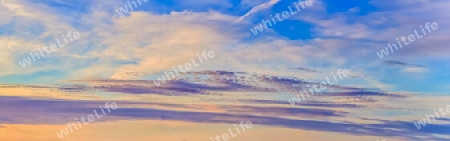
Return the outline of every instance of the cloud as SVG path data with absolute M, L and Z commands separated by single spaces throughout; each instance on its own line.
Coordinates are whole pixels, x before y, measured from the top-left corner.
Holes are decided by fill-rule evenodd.
M 318 71 L 309 69 L 298 67 L 297 68 L 293 68 L 291 69 L 295 69 L 307 72 L 316 72 Z
M 411 67 L 409 68 L 405 68 L 401 71 L 407 72 L 416 73 L 423 73 L 428 72 L 428 69 L 420 67 Z
M 201 104 L 187 106 L 188 105 L 165 105 L 164 108 L 154 108 L 159 104 L 155 103 L 133 103 L 115 102 L 119 104 L 119 108 L 110 112 L 95 122 L 101 122 L 123 120 L 131 118 L 141 120 L 145 119 L 150 120 L 169 120 L 184 121 L 196 123 L 223 123 L 230 124 L 237 123 L 241 121 L 251 121 L 254 125 L 279 126 L 286 128 L 318 131 L 325 132 L 334 132 L 346 134 L 352 134 L 378 136 L 400 137 L 415 140 L 422 138 L 443 139 L 443 138 L 431 135 L 426 130 L 416 130 L 412 124 L 408 122 L 396 120 L 385 120 L 365 118 L 360 120 L 369 121 L 379 121 L 376 123 L 361 123 L 344 120 L 339 120 L 339 117 L 345 116 L 350 113 L 334 110 L 304 108 L 260 107 L 235 105 L 215 106 L 223 112 L 215 111 L 192 111 L 198 106 L 207 106 Z M 75 122 L 74 117 L 79 117 L 83 115 L 93 114 L 92 110 L 98 108 L 98 105 L 103 105 L 106 101 L 71 101 L 49 100 L 41 100 L 27 99 L 15 97 L 0 97 L 0 107 L 9 106 L 12 108 L 2 110 L 3 113 L 8 113 L 0 116 L 0 123 L 5 124 L 63 124 L 67 122 Z M 449 133 L 447 125 L 430 124 L 426 126 L 437 130 L 433 134 L 445 135 Z M 168 106 L 174 106 L 188 108 L 184 110 L 175 110 Z M 299 116 L 305 118 L 288 118 L 291 116 Z M 132 106 L 137 104 L 141 105 L 140 109 Z M 326 117 L 334 117 L 334 120 L 327 119 Z M 142 108 L 143 104 L 150 108 Z M 19 110 L 23 112 L 14 112 Z M 336 128 L 328 128 L 331 126 Z M 35 115 L 31 117 L 28 115 Z
M 140 12 L 133 12 L 127 17 L 121 17 L 114 20 L 112 25 L 106 25 L 98 29 L 98 38 L 101 44 L 107 46 L 107 48 L 94 48 L 85 55 L 100 59 L 99 62 L 103 62 L 101 68 L 106 68 L 109 73 L 114 73 L 108 78 L 115 79 L 132 79 L 167 70 L 173 70 L 172 66 L 176 66 L 180 64 L 184 64 L 191 58 L 197 58 L 196 54 L 200 53 L 204 50 L 213 51 L 218 55 L 221 51 L 220 43 L 231 40 L 228 37 L 221 33 L 219 28 L 207 26 L 207 24 L 213 25 L 225 21 L 230 21 L 235 18 L 212 11 L 204 13 L 198 12 L 186 12 L 172 12 L 166 15 L 159 15 Z M 82 74 L 89 71 L 91 75 L 100 75 L 105 76 L 104 70 L 100 70 L 93 66 L 82 70 L 78 70 L 76 74 Z M 131 60 L 135 62 L 131 64 L 112 64 L 121 60 Z M 199 67 L 203 67 L 213 61 L 207 61 Z M 133 27 L 141 27 L 143 28 L 137 29 Z
M 269 8 L 279 2 L 281 0 L 269 0 L 269 2 L 264 3 L 254 7 L 248 12 L 242 16 L 240 17 L 236 20 L 233 22 L 236 23 L 241 22 L 243 19 L 251 15 L 252 14 L 256 13 L 262 10 Z
M 392 66 L 407 67 L 413 67 L 422 68 L 425 66 L 420 65 L 416 65 L 403 62 L 397 61 L 384 61 L 385 64 Z
M 407 63 L 398 61 L 384 61 L 384 63 L 390 66 L 401 67 L 403 72 L 414 73 L 423 73 L 428 72 L 428 69 L 424 67 L 426 66 L 411 64 Z
M 311 130 L 319 132 L 353 135 L 390 137 L 401 140 L 444 140 L 442 135 L 448 135 L 448 124 L 433 123 L 424 130 L 416 130 L 411 121 L 448 101 L 448 97 L 434 95 L 427 92 L 415 93 L 401 88 L 416 86 L 407 83 L 410 79 L 392 75 L 386 66 L 393 66 L 409 73 L 422 73 L 431 70 L 446 70 L 448 56 L 446 27 L 449 23 L 448 10 L 449 2 L 441 0 L 433 1 L 413 1 L 401 0 L 390 4 L 383 0 L 374 0 L 369 3 L 377 6 L 377 10 L 363 14 L 367 9 L 359 6 L 332 14 L 324 1 L 317 1 L 313 6 L 289 19 L 311 24 L 311 39 L 289 40 L 288 35 L 282 36 L 276 28 L 270 35 L 257 37 L 248 34 L 248 27 L 253 25 L 241 21 L 256 20 L 250 17 L 277 4 L 280 0 L 260 1 L 243 0 L 237 7 L 229 1 L 180 1 L 176 4 L 155 2 L 141 7 L 126 16 L 118 17 L 114 11 L 118 7 L 124 5 L 123 1 L 99 2 L 81 1 L 76 4 L 68 1 L 55 0 L 47 1 L 4 1 L 0 2 L 0 32 L 0 42 L 12 46 L 0 52 L 0 81 L 7 83 L 17 83 L 21 85 L 0 85 L 0 108 L 0 120 L 0 128 L 8 128 L 9 124 L 64 124 L 83 114 L 91 114 L 93 109 L 107 101 L 117 101 L 122 108 L 104 118 L 103 122 L 133 119 L 179 121 L 192 123 L 196 125 L 216 123 L 228 125 L 245 119 L 272 129 L 276 127 L 296 130 Z M 396 37 L 408 35 L 427 21 L 436 21 L 441 28 L 391 55 L 392 60 L 406 60 L 423 64 L 419 65 L 398 61 L 381 61 L 373 54 L 388 43 L 394 43 Z M 71 30 L 78 30 L 81 34 L 81 40 L 40 60 L 27 69 L 18 68 L 17 61 L 30 52 L 34 52 Z M 329 90 L 311 97 L 292 107 L 287 100 L 307 86 L 323 81 L 339 68 L 351 70 L 350 76 L 337 84 L 328 86 Z M 203 50 L 213 50 L 217 56 L 189 72 L 184 73 L 159 88 L 152 81 L 166 71 L 173 70 L 172 66 L 185 64 Z M 448 78 L 442 73 L 424 73 L 427 79 L 424 83 L 445 83 L 435 78 Z M 434 60 L 445 63 L 436 68 Z M 242 9 L 248 10 L 243 16 Z M 28 86 L 20 83 L 33 83 Z M 159 10 L 152 9 L 162 5 Z M 240 22 L 238 27 L 233 22 Z M 449 122 L 445 119 L 438 122 Z

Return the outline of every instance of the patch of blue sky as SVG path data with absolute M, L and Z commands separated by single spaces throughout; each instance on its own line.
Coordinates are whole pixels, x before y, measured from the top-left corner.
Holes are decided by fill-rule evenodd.
M 13 84 L 31 84 L 29 85 L 38 84 L 61 84 L 60 80 L 64 80 L 65 76 L 66 78 L 66 73 L 61 71 L 55 70 L 49 70 L 47 71 L 39 71 L 29 74 L 15 74 L 2 77 L 0 77 L 0 83 Z
M 377 7 L 372 4 L 370 0 L 347 0 L 343 1 L 339 0 L 324 0 L 326 4 L 327 13 L 331 14 L 339 12 L 346 12 L 353 8 L 357 8 L 358 10 L 356 13 L 361 16 L 364 15 L 366 15 L 373 12 L 377 12 Z
M 54 10 L 58 9 L 61 12 L 68 13 L 72 12 L 81 13 L 88 13 L 91 7 L 92 1 L 86 0 L 37 0 L 39 1 L 33 0 L 25 0 L 29 3 L 37 4 L 41 4 L 46 5 L 50 7 L 54 7 L 53 11 Z

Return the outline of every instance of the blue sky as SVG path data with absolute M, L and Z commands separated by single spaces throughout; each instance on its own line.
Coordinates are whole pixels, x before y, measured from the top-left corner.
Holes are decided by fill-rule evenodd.
M 295 0 L 150 0 L 135 7 L 122 17 L 115 10 L 128 5 L 126 0 L 95 1 L 87 0 L 0 0 L 0 85 L 0 100 L 21 99 L 25 100 L 41 97 L 51 103 L 62 99 L 76 103 L 83 100 L 91 100 L 98 103 L 104 100 L 119 100 L 134 108 L 133 101 L 147 104 L 191 108 L 189 104 L 179 102 L 191 96 L 200 96 L 218 98 L 235 97 L 246 102 L 264 102 L 285 103 L 292 94 L 277 91 L 281 89 L 297 91 L 295 84 L 302 85 L 322 82 L 340 69 L 350 71 L 351 76 L 330 87 L 327 93 L 342 98 L 329 101 L 318 98 L 304 103 L 299 111 L 311 114 L 319 114 L 308 110 L 311 105 L 323 108 L 324 102 L 339 105 L 331 113 L 315 115 L 317 119 L 326 120 L 327 114 L 333 115 L 336 122 L 355 122 L 353 129 L 362 124 L 376 129 L 361 134 L 402 140 L 401 136 L 385 133 L 375 134 L 377 126 L 395 128 L 387 122 L 395 122 L 399 129 L 407 128 L 404 133 L 411 133 L 408 139 L 440 139 L 448 130 L 448 124 L 430 124 L 434 129 L 414 131 L 406 124 L 448 101 L 450 94 L 450 50 L 447 46 L 450 21 L 449 9 L 450 2 L 443 0 L 422 0 L 418 1 L 400 0 L 393 1 L 385 0 L 313 0 L 313 4 L 255 35 L 250 31 L 264 20 L 269 20 L 271 15 L 288 11 L 288 7 L 294 7 Z M 163 88 L 153 86 L 153 80 L 162 76 L 165 72 L 173 70 L 172 66 L 184 64 L 204 50 L 213 50 L 217 56 L 179 77 L 167 82 L 167 86 Z M 78 31 L 82 37 L 22 68 L 18 63 L 29 57 L 29 53 L 38 53 L 40 48 L 54 44 L 70 31 Z M 427 23 L 437 23 L 439 28 L 382 58 L 376 53 L 396 42 L 396 38 L 413 34 Z M 283 118 L 272 124 L 270 119 L 250 117 L 269 127 L 280 125 L 284 128 L 309 130 L 298 122 Z M 184 120 L 173 117 L 167 117 L 177 121 L 198 123 L 203 120 L 212 120 L 221 116 L 220 111 L 234 109 L 220 104 L 207 103 L 212 119 L 195 118 L 191 120 Z M 142 110 L 163 114 L 162 109 L 145 109 L 131 109 L 131 113 L 118 113 L 118 117 L 125 115 L 134 118 Z M 343 99 L 362 96 L 377 102 L 349 103 L 338 103 Z M 140 99 L 147 98 L 176 99 L 165 103 Z M 392 107 L 376 109 L 365 118 L 366 109 L 386 105 Z M 238 108 L 246 108 L 258 114 L 262 105 L 250 108 L 240 104 Z M 50 95 L 34 91 L 37 87 L 56 95 Z M 323 132 L 351 133 L 347 130 L 327 131 L 321 128 Z M 197 113 L 186 113 L 174 110 L 176 115 L 194 115 Z M 416 111 L 412 110 L 398 111 L 394 108 L 421 109 Z M 375 120 L 369 122 L 356 123 L 363 118 Z M 376 120 L 385 121 L 382 125 L 371 124 Z M 145 114 L 142 119 L 149 120 L 155 118 Z M 397 121 L 389 116 L 402 116 L 401 120 Z M 224 79 L 237 78 L 238 84 Z M 341 108 L 342 104 L 351 104 L 350 108 Z M 108 88 L 97 87 L 104 84 L 112 86 Z M 56 119 L 64 121 L 62 117 L 51 116 Z M 428 135 L 423 132 L 431 132 L 438 135 Z M 284 122 L 299 123 L 291 126 Z M 70 90 L 76 90 L 80 96 L 74 94 Z M 409 106 L 400 103 L 416 103 Z M 339 113 L 348 119 L 340 119 Z M 251 118 L 241 115 L 235 118 Z M 112 118 L 115 122 L 124 118 Z M 380 90 L 371 93 L 366 90 Z M 259 81 L 248 82 L 252 78 Z
M 441 86 L 449 83 L 439 78 L 449 77 L 447 73 L 443 73 L 447 68 L 445 56 L 434 56 L 432 52 L 439 52 L 438 48 L 428 51 L 429 56 L 415 57 L 416 50 L 424 51 L 419 47 L 427 45 L 421 40 L 407 48 L 402 49 L 386 58 L 378 59 L 376 55 L 372 55 L 378 49 L 383 49 L 386 44 L 395 42 L 395 36 L 407 35 L 427 22 L 434 16 L 412 17 L 408 16 L 414 23 L 399 24 L 405 22 L 393 19 L 402 12 L 406 15 L 414 14 L 425 15 L 423 11 L 408 11 L 410 6 L 420 5 L 420 2 L 411 2 L 395 7 L 385 7 L 386 1 L 320 1 L 308 10 L 302 11 L 270 28 L 270 30 L 255 36 L 245 36 L 235 39 L 243 43 L 261 42 L 269 38 L 286 40 L 293 44 L 301 44 L 315 39 L 343 41 L 341 42 L 351 41 L 345 44 L 336 44 L 341 48 L 346 48 L 330 54 L 329 58 L 338 57 L 347 61 L 339 67 L 347 67 L 358 66 L 358 69 L 364 69 L 365 73 L 371 73 L 382 82 L 396 87 L 386 91 L 414 91 L 438 93 L 447 91 L 449 86 Z M 265 3 L 267 1 L 237 1 L 203 2 L 194 3 L 172 0 L 174 1 L 150 1 L 134 9 L 133 12 L 147 12 L 159 15 L 168 14 L 172 12 L 208 12 L 213 11 L 225 15 L 237 17 L 248 12 L 255 6 Z M 65 20 L 62 22 L 85 33 L 98 27 L 94 24 L 83 22 L 83 17 L 95 11 L 108 11 L 112 17 L 118 18 L 113 11 L 121 6 L 126 5 L 126 1 L 117 1 L 106 4 L 86 1 L 60 1 L 47 0 L 43 1 L 24 1 L 23 3 L 33 4 L 45 7 L 45 11 L 53 13 L 61 13 L 54 16 Z M 45 24 L 36 19 L 22 17 L 16 18 L 12 17 L 9 21 L 2 25 L 4 34 L 29 38 L 31 40 L 39 40 L 47 43 L 52 42 L 54 37 L 42 35 L 46 29 Z M 226 23 L 216 23 L 224 28 L 232 29 L 233 34 L 248 34 L 250 29 L 264 19 L 268 19 L 270 15 L 286 11 L 288 6 L 293 6 L 294 1 L 285 0 L 247 16 L 242 23 L 234 25 L 220 25 Z M 53 76 L 59 79 L 68 78 L 67 72 L 55 69 L 23 73 L 32 81 L 19 79 L 23 76 L 16 74 L 10 74 L 0 77 L 1 82 L 29 83 L 38 82 L 41 77 L 45 77 L 45 72 L 57 72 L 61 75 Z M 385 65 L 385 60 L 394 60 L 414 64 L 423 65 L 422 72 L 404 73 L 401 66 L 394 67 Z M 88 39 L 79 49 L 72 48 L 68 50 L 75 51 L 81 55 L 86 54 L 95 46 L 102 46 L 97 42 Z M 312 68 L 331 67 L 332 61 L 312 61 L 305 64 L 299 64 L 298 67 Z M 80 69 L 94 65 L 99 59 L 90 58 L 92 64 L 75 62 L 72 58 L 66 58 L 68 63 L 73 63 L 75 69 Z M 61 63 L 66 61 L 45 58 L 39 61 L 36 65 L 48 62 Z M 438 36 L 445 33 L 445 25 L 430 36 Z M 356 38 L 347 37 L 357 33 L 360 28 L 363 34 L 371 34 Z M 136 62 L 136 60 L 110 60 L 111 65 L 122 62 Z M 391 30 L 399 31 L 388 35 L 390 37 L 372 37 L 378 34 L 386 34 Z M 15 62 L 28 55 L 25 53 L 15 52 L 19 57 L 15 57 Z M 353 26 L 354 32 L 349 29 L 341 29 L 344 31 L 332 31 L 339 30 L 339 26 Z M 283 60 L 271 61 L 293 66 L 296 62 L 283 62 Z M 433 21 L 437 22 L 441 21 L 445 23 L 445 17 L 436 17 Z M 110 19 L 106 20 L 97 19 L 107 25 L 113 24 Z M 357 53 L 351 54 L 345 52 L 351 52 L 357 50 L 365 50 L 362 54 Z M 87 38 L 93 38 L 97 37 L 94 32 Z M 324 24 L 329 21 L 330 25 L 320 25 L 321 20 Z M 336 36 L 340 32 L 348 35 Z M 384 19 L 382 23 L 372 23 Z M 321 59 L 312 56 L 311 60 Z M 30 35 L 24 35 L 25 29 Z M 388 15 L 381 18 L 380 14 Z M 109 7 L 105 5 L 114 5 L 115 7 Z M 366 62 L 371 65 L 363 66 Z M 427 87 L 426 91 L 420 87 Z M 32 25 L 29 21 L 36 22 Z M 413 82 L 407 84 L 403 82 Z M 434 38 L 426 36 L 425 38 Z

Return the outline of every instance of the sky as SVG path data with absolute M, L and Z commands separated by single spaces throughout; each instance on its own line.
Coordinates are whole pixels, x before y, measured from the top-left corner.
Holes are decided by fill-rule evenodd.
M 450 115 L 443 114 L 419 129 L 413 124 L 429 115 L 434 115 L 438 108 L 450 105 L 450 53 L 448 35 L 450 31 L 450 0 L 345 0 L 311 0 L 311 4 L 292 14 L 290 10 L 303 1 L 285 0 L 138 0 L 64 0 L 0 0 L 0 138 L 7 141 L 54 141 L 65 140 L 106 141 L 139 140 L 174 141 L 207 141 L 228 132 L 242 121 L 250 121 L 253 126 L 228 140 L 237 141 L 309 140 L 314 141 L 341 140 L 379 141 L 440 141 L 450 139 Z M 114 101 L 119 106 L 92 122 L 60 138 L 58 134 L 80 118 L 94 113 Z M 326 88 L 295 104 L 290 101 L 303 91 L 322 82 L 326 82 Z M 155 84 L 179 67 L 186 69 L 159 86 Z M 185 63 L 198 62 L 188 70 Z M 264 27 L 264 21 L 270 21 L 273 26 Z M 391 44 L 402 47 L 388 49 Z M 347 75 L 339 76 L 343 71 L 348 71 Z M 208 52 L 214 52 L 214 57 L 208 56 Z M 275 18 L 279 13 L 283 20 Z M 263 28 L 255 34 L 258 26 Z M 389 53 L 380 56 L 383 50 Z M 288 13 L 286 19 L 283 12 Z

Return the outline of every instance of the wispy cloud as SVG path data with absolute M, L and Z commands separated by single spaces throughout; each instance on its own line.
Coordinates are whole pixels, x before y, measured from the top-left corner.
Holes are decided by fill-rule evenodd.
M 421 68 L 425 66 L 420 65 L 416 65 L 403 62 L 397 61 L 385 61 L 384 63 L 388 65 L 394 66 L 405 67 L 417 67 Z
M 247 13 L 240 17 L 236 20 L 233 22 L 236 23 L 241 22 L 243 19 L 251 15 L 252 14 L 256 13 L 265 9 L 269 8 L 279 2 L 281 0 L 270 0 L 267 2 L 254 7 L 248 12 Z

